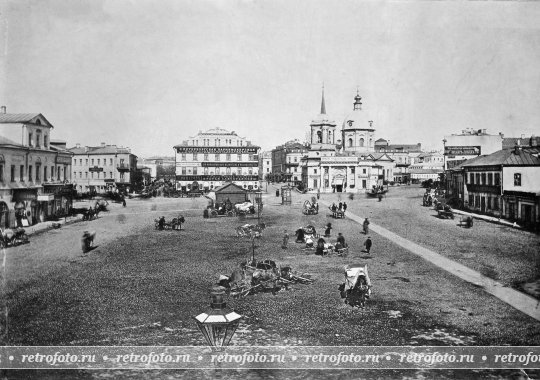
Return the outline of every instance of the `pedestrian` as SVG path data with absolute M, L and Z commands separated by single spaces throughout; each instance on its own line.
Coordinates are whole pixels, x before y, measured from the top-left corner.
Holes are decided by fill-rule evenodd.
M 346 247 L 344 235 L 343 237 L 342 233 L 338 233 L 337 242 L 338 243 L 340 243 L 344 248 Z
M 383 197 L 381 193 L 379 193 L 378 196 L 379 203 L 380 202 L 382 201 L 382 197 Z
M 321 199 L 320 198 L 320 189 L 318 189 L 317 192 L 317 200 Z
M 363 223 L 363 230 L 364 234 L 368 235 L 369 225 L 370 223 L 367 217 L 366 217 Z
M 330 237 L 331 233 L 332 226 L 331 223 L 327 223 L 324 236 L 326 237 Z
M 165 217 L 163 216 L 160 218 L 159 219 L 158 224 L 159 230 L 163 230 L 164 228 L 165 221 Z
M 368 237 L 365 242 L 364 245 L 366 247 L 366 251 L 369 255 L 370 251 L 370 250 L 372 246 L 372 241 L 370 237 Z
M 122 200 L 123 207 L 126 207 L 126 201 L 124 197 Z
M 287 249 L 289 240 L 289 233 L 288 235 L 287 230 L 284 230 L 284 234 L 283 238 L 282 249 Z
M 343 208 L 343 203 L 341 202 L 339 202 L 338 208 L 340 212 Z
M 343 202 L 343 212 L 345 213 L 347 209 L 347 205 L 346 202 Z
M 331 207 L 332 212 L 336 212 L 337 208 L 336 204 L 334 202 Z

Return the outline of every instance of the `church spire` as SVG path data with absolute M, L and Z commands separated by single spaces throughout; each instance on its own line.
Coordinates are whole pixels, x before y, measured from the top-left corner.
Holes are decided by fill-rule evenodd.
M 353 110 L 361 110 L 361 104 L 362 106 L 361 99 L 362 99 L 360 95 L 359 94 L 359 90 L 357 86 L 357 94 L 354 99 L 355 99 Z
M 321 112 L 319 113 L 323 114 L 326 114 L 325 102 L 324 93 L 324 84 L 323 82 L 322 91 L 322 95 L 321 108 Z

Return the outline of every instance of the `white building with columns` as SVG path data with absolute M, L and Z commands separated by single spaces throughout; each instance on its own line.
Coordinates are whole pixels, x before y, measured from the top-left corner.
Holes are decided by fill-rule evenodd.
M 336 124 L 326 113 L 325 102 L 323 90 L 320 114 L 316 116 L 310 125 L 310 147 L 307 154 L 302 160 L 302 180 L 308 191 L 325 193 L 334 192 L 361 192 L 383 184 L 384 182 L 393 180 L 394 159 L 383 153 L 375 153 L 374 142 L 374 122 L 367 112 L 362 109 L 361 97 L 357 94 L 354 100 L 352 112 L 344 118 L 341 130 L 336 130 Z

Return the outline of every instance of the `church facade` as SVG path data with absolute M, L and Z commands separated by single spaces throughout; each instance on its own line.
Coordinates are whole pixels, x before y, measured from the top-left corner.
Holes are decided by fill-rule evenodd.
M 337 128 L 337 124 L 327 115 L 323 90 L 321 105 L 321 112 L 313 120 L 310 125 L 310 143 L 308 153 L 302 158 L 302 182 L 309 192 L 319 192 L 323 193 L 338 192 L 362 192 L 377 186 L 381 186 L 384 182 L 393 180 L 394 160 L 385 153 L 377 153 L 374 146 L 375 136 L 374 120 L 362 108 L 362 98 L 357 94 L 354 99 L 353 111 L 345 117 L 340 130 Z

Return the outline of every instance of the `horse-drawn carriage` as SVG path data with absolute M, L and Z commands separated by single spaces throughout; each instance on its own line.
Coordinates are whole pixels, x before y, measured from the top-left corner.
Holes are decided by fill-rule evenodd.
M 24 229 L 20 227 L 17 227 L 13 229 L 9 228 L 3 229 L 5 230 L 0 229 L 0 248 L 6 248 L 12 246 L 16 246 L 20 244 L 24 244 L 29 242 L 29 238 L 26 234 Z
M 254 206 L 252 202 L 246 201 L 248 202 L 239 203 L 234 205 L 234 208 L 237 215 L 244 215 L 244 216 L 248 214 L 255 214 L 257 211 Z
M 434 201 L 434 207 L 438 214 L 439 218 L 449 218 L 454 219 L 454 213 L 451 207 L 448 205 L 438 201 L 436 198 Z
M 174 218 L 169 222 L 168 222 L 163 215 L 160 219 L 155 219 L 155 229 L 158 230 L 181 230 L 181 226 L 184 222 L 185 224 L 185 219 L 182 215 L 178 216 L 180 217 Z
M 281 267 L 277 266 L 275 262 L 271 260 L 265 260 L 261 262 L 253 262 L 251 266 L 243 262 L 240 268 L 234 271 L 231 276 L 220 275 L 219 285 L 225 287 L 234 298 L 243 297 L 261 291 L 270 291 L 274 294 L 283 287 L 287 289 L 289 285 L 297 283 L 306 284 L 311 284 L 313 281 L 310 274 L 295 272 L 290 266 Z
M 316 197 L 312 197 L 311 201 L 307 200 L 304 202 L 302 211 L 304 215 L 314 215 L 318 214 L 319 208 L 319 206 L 315 198 Z
M 367 265 L 356 267 L 345 267 L 345 282 L 340 285 L 339 289 L 341 297 L 345 299 L 345 303 L 353 307 L 364 308 L 366 300 L 370 297 L 371 291 L 371 285 L 368 274 Z
M 236 210 L 232 203 L 231 202 L 227 200 L 227 201 L 213 205 L 213 207 L 211 207 L 210 215 L 211 217 L 226 216 L 235 216 L 236 214 Z
M 316 230 L 314 226 L 310 225 L 304 227 L 302 227 L 295 231 L 296 238 L 296 242 L 299 243 L 305 243 L 308 248 L 314 247 L 315 243 L 320 237 L 320 235 L 316 233 Z

